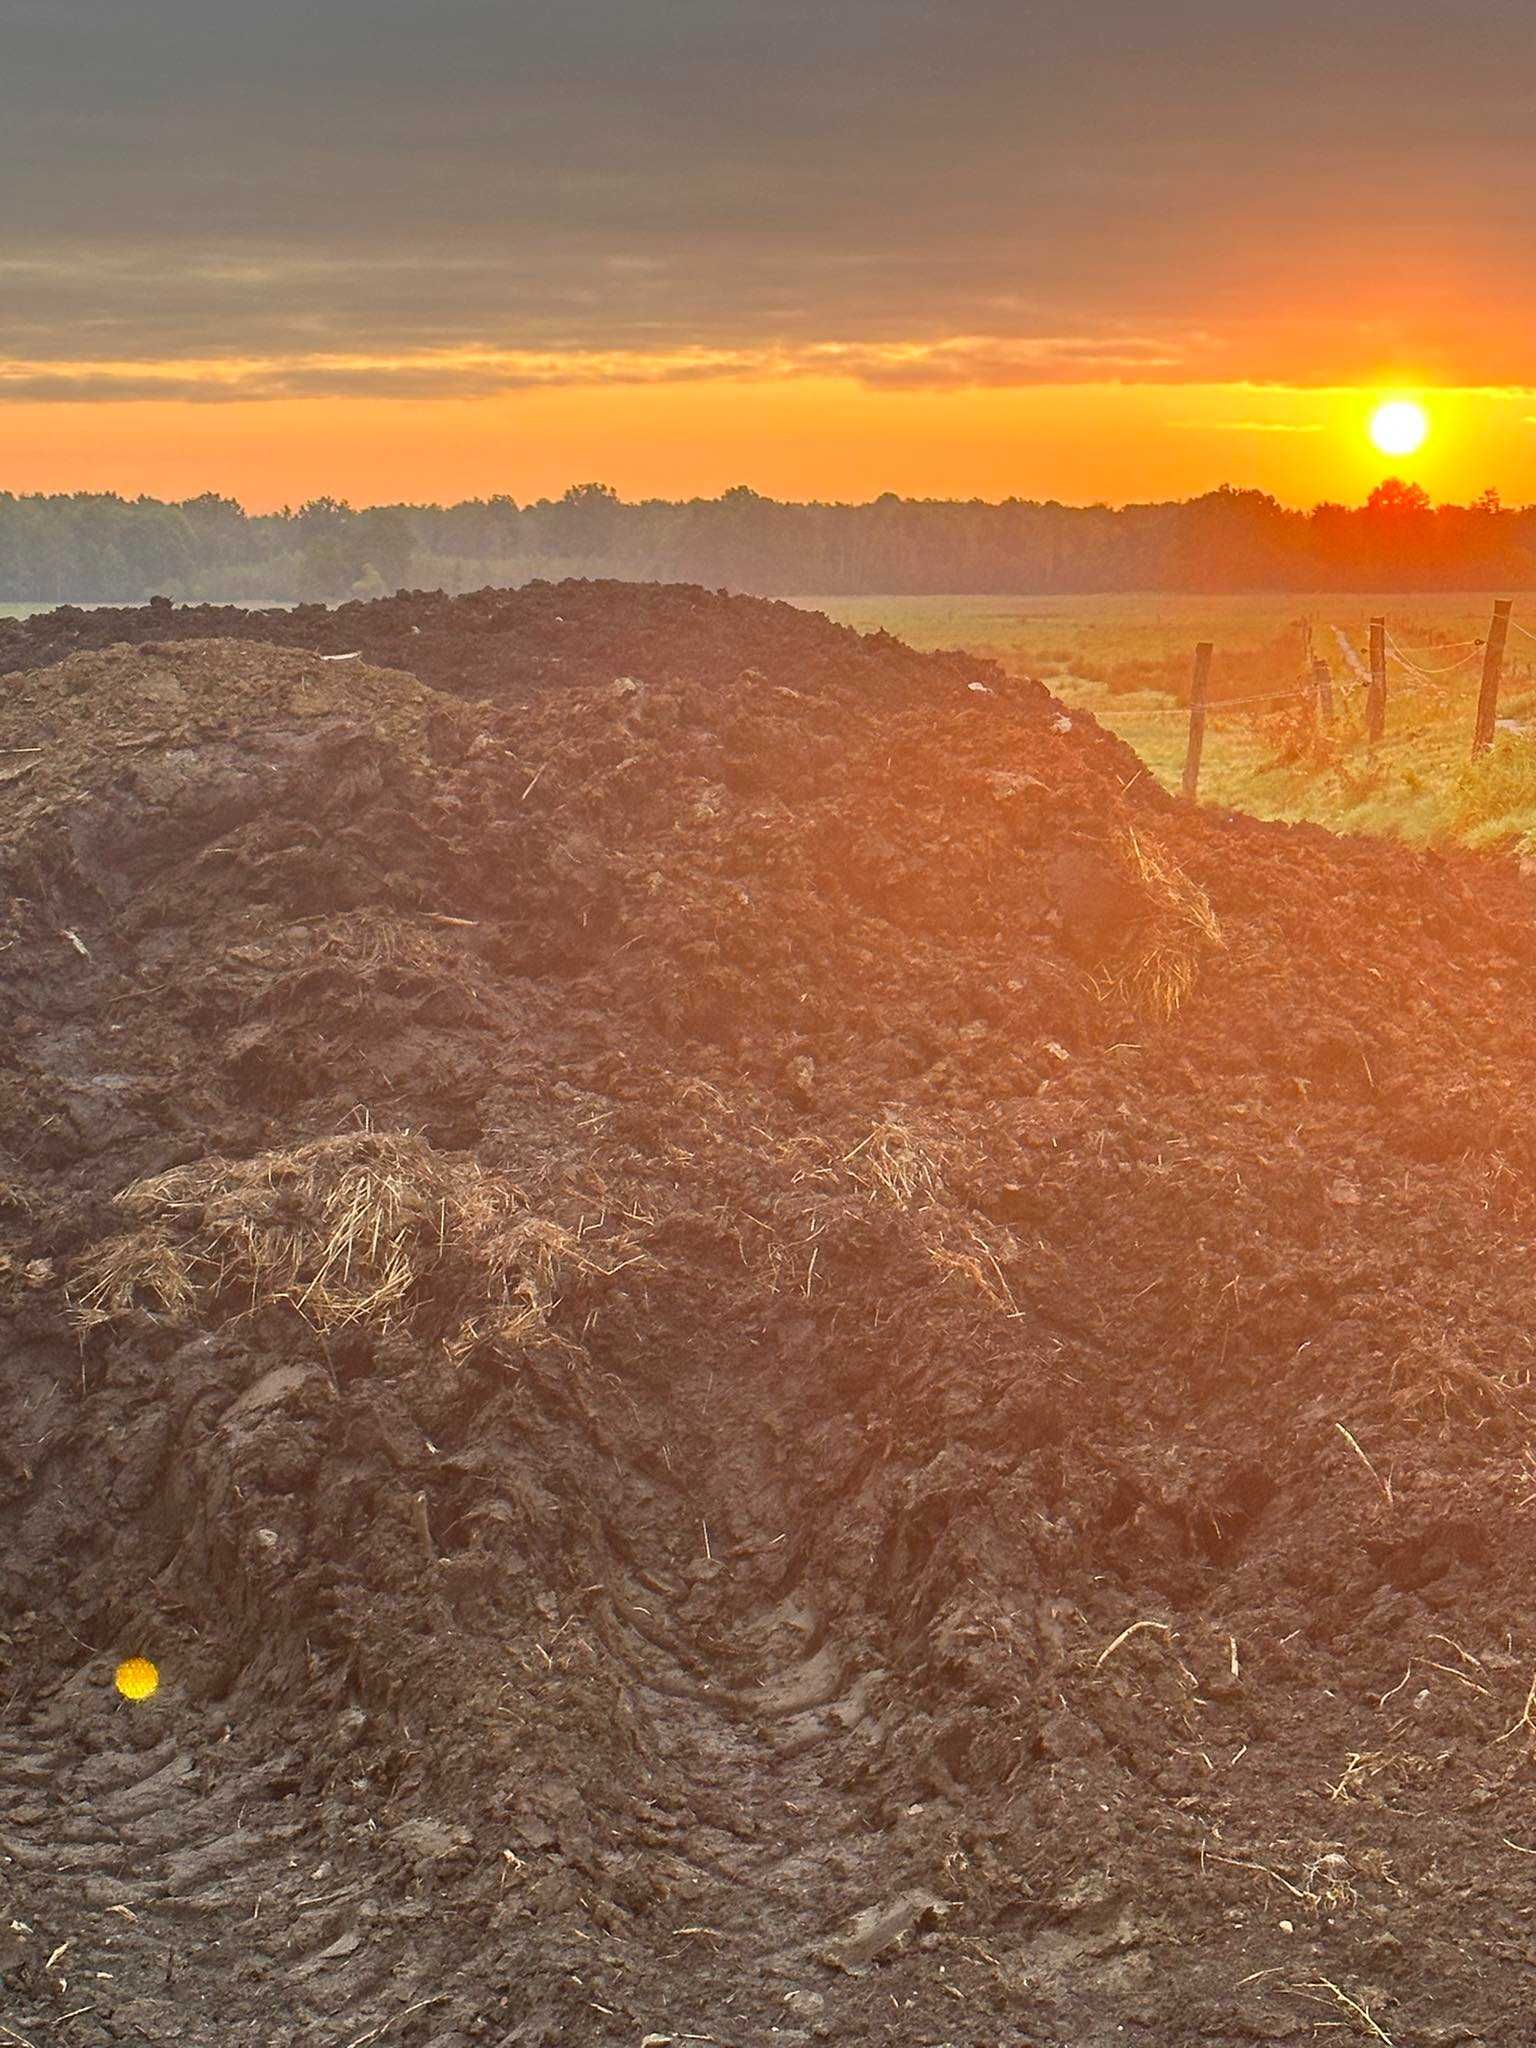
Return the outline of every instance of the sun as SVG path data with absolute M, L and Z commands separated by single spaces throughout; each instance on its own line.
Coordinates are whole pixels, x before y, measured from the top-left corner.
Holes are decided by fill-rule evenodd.
M 1396 399 L 1381 404 L 1372 416 L 1369 427 L 1371 440 L 1381 453 L 1394 457 L 1413 455 L 1422 446 L 1430 431 L 1430 421 L 1424 408 L 1414 400 Z

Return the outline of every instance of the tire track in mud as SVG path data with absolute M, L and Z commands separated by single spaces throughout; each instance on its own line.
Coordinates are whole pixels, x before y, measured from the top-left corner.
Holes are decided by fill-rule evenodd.
M 300 1759 L 162 1700 L 146 1709 L 113 1703 L 105 1688 L 76 1677 L 50 1706 L 0 1730 L 0 1890 L 12 2000 L 0 2014 L 33 2048 L 42 2037 L 78 2048 L 125 2040 L 216 2048 L 270 2048 L 273 1982 L 284 1985 L 282 2040 L 344 2048 L 419 2012 L 421 2042 L 464 2039 L 453 2027 L 483 2025 L 489 2016 L 477 1930 L 436 1914 L 426 1895 L 404 1906 L 362 1801 L 344 1829 L 299 1791 Z M 855 1675 L 823 1640 L 819 1618 L 789 1594 L 739 1629 L 760 1640 L 755 1681 L 713 1681 L 708 1655 L 629 1621 L 658 1596 L 638 1586 L 590 1619 L 632 1689 L 647 1731 L 650 1771 L 682 1807 L 661 1824 L 676 1837 L 674 1894 L 686 1903 L 651 1955 L 631 1958 L 636 2016 L 654 2008 L 648 1968 L 704 1944 L 735 1991 L 716 2013 L 690 2016 L 724 2042 L 754 2038 L 739 2023 L 764 2024 L 820 1977 L 845 1902 L 881 1897 L 878 1849 L 856 1800 L 840 1788 L 876 1672 Z M 457 1857 L 468 1832 L 450 1822 L 403 1824 L 429 1862 Z
M 278 1755 L 228 1726 L 197 1728 L 174 1700 L 148 1711 L 106 1705 L 99 1689 L 76 1679 L 50 1710 L 0 1729 L 0 1899 L 6 1932 L 3 1960 L 11 2003 L 0 2002 L 0 2015 L 30 2043 L 29 2027 L 73 2048 L 126 2041 L 268 2048 L 277 2038 L 331 2048 L 392 2024 L 420 1997 L 421 1960 L 413 1955 L 406 1915 L 379 1909 L 385 1874 L 365 1816 L 337 1839 L 299 1791 L 300 1757 Z M 285 1991 L 280 2031 L 274 2031 L 273 1988 Z
M 692 2011 L 688 2022 L 722 2041 L 755 2040 L 767 2026 L 791 2040 L 797 2000 L 815 2009 L 845 1926 L 856 1908 L 877 1909 L 891 1894 L 890 1846 L 852 1786 L 877 1754 L 883 1732 L 873 1701 L 886 1674 L 862 1633 L 851 1639 L 836 1609 L 838 1588 L 814 1563 L 826 1550 L 808 1532 L 824 1519 L 829 1473 L 786 1447 L 770 1400 L 764 1422 L 706 1422 L 656 1524 L 647 1529 L 649 1561 L 636 1546 L 637 1518 L 601 1531 L 609 1579 L 585 1620 L 632 1692 L 646 1731 L 649 1771 L 684 1805 L 673 1833 L 691 1909 L 671 1930 L 674 1946 L 706 1946 L 720 1990 L 717 2010 Z M 676 1417 L 710 1415 L 713 1381 L 672 1384 L 670 1405 Z
M 675 1844 L 669 1882 L 679 1909 L 655 1959 L 663 1963 L 705 1949 L 717 1988 L 707 2005 L 693 2004 L 669 2021 L 722 2043 L 803 2039 L 786 2016 L 821 2011 L 829 1966 L 838 1960 L 840 1934 L 856 1907 L 877 1908 L 890 1891 L 889 1843 L 875 1831 L 849 1783 L 878 1736 L 867 1697 L 884 1673 L 844 1657 L 824 1636 L 826 1620 L 790 1593 L 757 1612 L 738 1615 L 736 1635 L 757 1640 L 754 1674 L 722 1669 L 706 1652 L 655 1625 L 655 1594 L 610 1597 L 597 1627 L 605 1646 L 624 1670 L 648 1732 L 648 1769 L 676 1803 L 668 1822 Z

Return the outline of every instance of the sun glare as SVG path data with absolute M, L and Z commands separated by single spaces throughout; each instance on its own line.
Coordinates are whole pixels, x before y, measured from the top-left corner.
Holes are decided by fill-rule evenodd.
M 1430 431 L 1430 423 L 1424 408 L 1415 401 L 1401 399 L 1386 402 L 1378 407 L 1370 421 L 1370 436 L 1376 448 L 1383 454 L 1394 457 L 1412 455 L 1422 446 Z

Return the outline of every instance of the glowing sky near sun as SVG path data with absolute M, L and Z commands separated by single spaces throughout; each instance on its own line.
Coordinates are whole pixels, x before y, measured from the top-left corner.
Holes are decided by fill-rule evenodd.
M 634 495 L 711 493 L 738 481 L 780 495 L 963 494 L 1138 500 L 1239 482 L 1297 501 L 1358 497 L 1393 466 L 1440 495 L 1536 498 L 1536 175 L 1523 82 L 1536 55 L 1536 13 L 1485 0 L 1442 10 L 1225 0 L 1073 0 L 334 0 L 219 9 L 200 0 L 17 0 L 0 69 L 0 489 L 228 490 L 259 507 L 328 490 L 360 500 L 507 491 L 523 500 L 592 477 Z M 1412 456 L 1384 458 L 1365 431 L 1372 408 L 1396 393 L 1427 403 L 1435 429 Z
M 1510 502 L 1536 500 L 1536 402 L 1522 392 L 1435 393 L 1435 430 L 1416 456 L 1386 458 L 1370 444 L 1371 394 L 1220 386 L 1067 386 L 890 394 L 831 379 L 541 390 L 480 399 L 281 399 L 225 403 L 13 404 L 3 411 L 5 479 L 9 488 L 112 488 L 178 497 L 221 489 L 260 509 L 330 491 L 363 503 L 407 497 L 444 500 L 508 491 L 524 501 L 586 478 L 612 482 L 626 497 L 711 495 L 743 480 L 772 495 L 866 499 L 892 487 L 919 496 L 1039 497 L 1088 502 L 1183 495 L 1235 480 L 1300 504 L 1328 495 L 1356 503 L 1388 473 L 1421 482 L 1436 499 L 1466 499 L 1496 480 Z

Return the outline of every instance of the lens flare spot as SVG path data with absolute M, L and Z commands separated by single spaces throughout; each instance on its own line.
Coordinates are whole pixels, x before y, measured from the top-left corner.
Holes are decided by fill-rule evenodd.
M 143 1701 L 153 1696 L 159 1687 L 160 1679 L 156 1665 L 147 1658 L 133 1657 L 118 1663 L 115 1674 L 116 1689 L 124 1698 L 133 1701 Z

